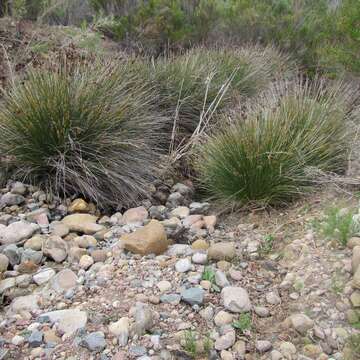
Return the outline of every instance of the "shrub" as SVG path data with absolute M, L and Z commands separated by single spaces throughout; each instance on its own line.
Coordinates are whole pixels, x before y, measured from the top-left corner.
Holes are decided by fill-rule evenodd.
M 0 112 L 0 126 L 1 134 L 0 147 L 2 154 L 6 156 L 8 163 L 2 165 L 9 166 L 13 177 L 39 185 L 58 195 L 80 193 L 103 206 L 113 205 L 129 206 L 146 193 L 148 181 L 152 179 L 158 168 L 158 154 L 156 150 L 161 138 L 161 116 L 152 112 L 153 92 L 146 82 L 129 71 L 129 64 L 125 63 L 118 65 L 98 63 L 86 66 L 62 67 L 57 71 L 31 71 L 25 84 L 15 84 L 6 97 Z
M 197 48 L 189 51 L 181 56 L 166 58 L 160 58 L 149 70 L 154 86 L 158 88 L 160 99 L 160 108 L 176 119 L 180 139 L 192 134 L 198 125 L 201 115 L 211 107 L 214 110 L 219 111 L 233 102 L 237 96 L 250 97 L 263 90 L 275 77 L 278 72 L 286 70 L 287 66 L 287 59 L 274 48 L 270 47 L 264 49 L 256 46 L 252 46 L 234 50 Z M 230 85 L 227 92 L 226 87 L 230 79 Z M 170 123 L 169 130 L 173 127 Z
M 255 107 L 245 120 L 241 114 L 235 114 L 232 125 L 217 135 L 212 136 L 209 141 L 198 149 L 199 153 L 198 166 L 201 181 L 205 188 L 217 199 L 240 204 L 255 202 L 264 205 L 273 205 L 287 202 L 309 190 L 312 183 L 311 169 L 315 168 L 323 171 L 342 172 L 346 166 L 347 147 L 346 120 L 348 116 L 348 103 L 347 92 L 340 86 L 326 87 L 322 81 L 316 81 L 312 86 L 309 82 L 300 80 L 292 85 L 286 84 L 270 91 L 260 102 L 260 107 Z

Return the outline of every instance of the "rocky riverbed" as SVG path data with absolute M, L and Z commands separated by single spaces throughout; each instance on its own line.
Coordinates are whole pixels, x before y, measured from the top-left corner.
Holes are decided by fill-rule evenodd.
M 208 203 L 194 201 L 192 184 L 157 184 L 151 191 L 152 197 L 135 208 L 104 215 L 93 205 L 81 199 L 73 199 L 63 203 L 56 199 L 50 199 L 44 192 L 15 181 L 2 190 L 0 201 L 0 293 L 2 302 L 0 316 L 0 359 L 153 359 L 269 359 L 273 360 L 312 359 L 356 359 L 347 339 L 358 332 L 351 324 L 359 323 L 360 291 L 360 238 L 352 238 L 347 249 L 334 249 L 305 228 L 301 236 L 285 244 L 280 252 L 267 252 L 269 240 L 257 224 L 240 218 L 233 226 L 225 225 Z

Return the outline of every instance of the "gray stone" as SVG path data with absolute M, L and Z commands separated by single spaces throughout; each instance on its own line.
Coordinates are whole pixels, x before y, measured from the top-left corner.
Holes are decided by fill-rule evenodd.
M 93 332 L 85 336 L 82 340 L 80 344 L 90 350 L 90 351 L 99 352 L 103 351 L 106 347 L 106 345 L 105 336 L 103 332 L 99 331 L 95 332 Z
M 21 195 L 8 192 L 1 197 L 0 204 L 0 208 L 7 206 L 19 205 L 25 202 L 25 198 Z
M 202 203 L 198 202 L 192 202 L 189 207 L 190 207 L 190 213 L 193 214 L 201 214 L 203 215 L 207 213 L 210 207 L 210 203 L 206 202 Z
M 65 260 L 67 256 L 68 252 L 68 245 L 62 238 L 58 236 L 53 235 L 51 236 L 50 236 L 44 241 L 43 246 L 43 253 L 48 257 L 59 263 Z
M 3 254 L 8 258 L 11 265 L 13 266 L 19 264 L 21 259 L 21 250 L 14 244 L 10 244 L 3 249 Z
M 18 221 L 13 223 L 12 223 L 5 228 L 4 227 L 0 233 L 0 243 L 5 244 L 14 244 L 30 238 L 34 233 L 41 228 L 36 224 L 23 221 Z
M 225 273 L 220 270 L 217 270 L 215 273 L 215 281 L 216 285 L 217 285 L 221 288 L 223 288 L 227 286 L 230 286 L 230 284 L 225 274 Z
M 204 291 L 202 288 L 196 287 L 191 287 L 193 288 L 186 289 L 181 292 L 181 297 L 183 301 L 191 305 L 200 305 L 203 303 L 204 297 Z
M 41 331 L 35 330 L 33 330 L 28 339 L 29 346 L 34 348 L 37 347 L 38 347 L 42 344 L 43 340 L 43 334 Z
M 31 311 L 38 310 L 39 308 L 38 303 L 40 299 L 41 298 L 37 295 L 31 294 L 33 295 L 22 296 L 15 298 L 10 305 L 10 312 L 15 313 L 19 313 L 23 311 Z
M 311 329 L 314 325 L 314 322 L 309 317 L 304 314 L 295 314 L 291 316 L 290 317 L 290 321 L 294 329 L 300 333 L 300 334 L 305 335 L 307 331 Z
M 268 317 L 270 315 L 270 311 L 265 307 L 257 306 L 258 307 L 254 307 L 254 312 L 260 317 L 265 318 L 263 317 Z
M 181 296 L 178 294 L 165 294 L 160 297 L 160 301 L 164 303 L 175 304 L 173 305 L 179 304 L 181 300 Z
M 215 349 L 219 351 L 228 349 L 229 348 L 234 345 L 236 338 L 235 332 L 234 330 L 230 330 L 223 335 L 218 338 L 215 343 Z
M 247 292 L 244 288 L 240 287 L 233 287 L 229 286 L 222 289 L 221 294 L 222 302 L 225 308 L 231 312 L 240 313 L 246 312 L 250 311 L 252 306 Z
M 138 336 L 140 336 L 144 335 L 146 331 L 151 330 L 154 324 L 153 313 L 149 306 L 146 305 L 141 303 L 136 304 L 135 315 L 135 331 Z
M 21 262 L 23 263 L 29 261 L 31 261 L 36 264 L 40 264 L 43 257 L 43 255 L 42 251 L 36 251 L 29 248 L 28 248 L 24 250 L 21 256 Z
M 129 349 L 129 355 L 137 357 L 142 356 L 146 354 L 146 348 L 143 346 L 130 346 Z
M 261 353 L 264 353 L 271 350 L 272 349 L 272 345 L 270 341 L 262 340 L 257 340 L 255 344 L 256 350 Z
M 0 294 L 6 293 L 5 292 L 5 291 L 16 286 L 16 282 L 15 278 L 7 278 L 3 280 L 0 280 Z
M 273 291 L 266 294 L 266 300 L 269 304 L 273 305 L 277 305 L 281 303 L 281 299 L 278 294 L 277 292 Z

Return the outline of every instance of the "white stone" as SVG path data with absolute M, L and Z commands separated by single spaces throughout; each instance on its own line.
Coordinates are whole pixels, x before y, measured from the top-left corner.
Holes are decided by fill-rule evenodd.
M 240 287 L 234 287 L 230 286 L 222 289 L 221 294 L 222 302 L 225 308 L 231 312 L 240 313 L 246 312 L 250 311 L 252 306 L 247 292 L 244 288 Z
M 53 269 L 49 268 L 44 268 L 46 269 L 43 269 L 34 275 L 33 276 L 33 281 L 39 286 L 49 281 L 56 273 Z
M 177 272 L 184 273 L 190 271 L 192 267 L 191 261 L 187 258 L 185 258 L 177 261 L 175 265 L 175 268 Z

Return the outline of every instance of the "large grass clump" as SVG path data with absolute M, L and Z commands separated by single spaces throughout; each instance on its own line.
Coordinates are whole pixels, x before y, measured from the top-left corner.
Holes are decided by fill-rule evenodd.
M 260 106 L 255 106 L 246 119 L 237 114 L 228 128 L 213 136 L 199 150 L 198 166 L 201 180 L 204 186 L 214 197 L 227 203 L 244 204 L 254 203 L 264 205 L 273 205 L 285 203 L 308 191 L 312 185 L 313 175 L 317 171 L 341 173 L 345 170 L 348 146 L 347 137 L 348 98 L 347 93 L 342 86 L 327 87 L 320 80 L 312 84 L 300 81 L 275 88 L 262 98 Z
M 233 103 L 235 98 L 239 96 L 247 98 L 257 94 L 265 88 L 287 65 L 286 58 L 273 47 L 263 48 L 253 46 L 235 50 L 223 49 L 212 49 L 198 48 L 191 50 L 180 56 L 172 56 L 168 58 L 160 58 L 150 67 L 150 77 L 157 88 L 160 96 L 160 106 L 174 121 L 180 137 L 191 135 L 197 127 L 201 118 L 205 113 L 208 117 L 214 112 L 218 112 Z M 173 124 L 169 124 L 169 129 L 173 128 Z
M 161 139 L 162 118 L 153 111 L 154 95 L 153 89 L 141 78 L 132 73 L 129 62 L 116 65 L 109 63 L 102 64 L 98 63 L 91 65 L 63 66 L 56 71 L 31 71 L 24 84 L 18 83 L 13 85 L 0 109 L 0 151 L 5 160 L 1 165 L 8 168 L 13 178 L 29 182 L 43 187 L 56 195 L 81 194 L 103 206 L 115 205 L 120 206 L 129 206 L 146 193 L 148 181 L 152 179 L 158 168 L 158 154 L 156 149 Z

